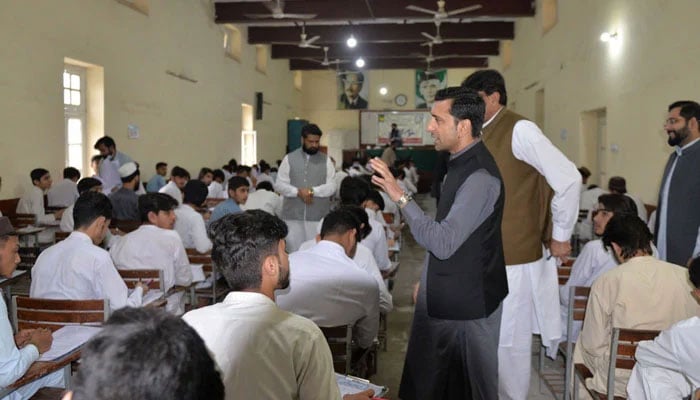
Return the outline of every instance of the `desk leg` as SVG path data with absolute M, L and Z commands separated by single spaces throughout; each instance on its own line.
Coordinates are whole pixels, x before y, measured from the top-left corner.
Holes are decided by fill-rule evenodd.
M 67 391 L 71 388 L 71 369 L 72 363 L 68 363 L 67 365 L 63 367 L 63 372 L 64 386 Z

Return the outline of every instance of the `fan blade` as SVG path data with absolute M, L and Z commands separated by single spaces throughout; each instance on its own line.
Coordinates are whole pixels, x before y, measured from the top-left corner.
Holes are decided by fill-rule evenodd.
M 320 39 L 320 36 L 316 35 L 318 36 L 315 36 L 307 40 L 306 41 L 307 44 L 311 44 Z
M 410 53 L 410 56 L 422 58 L 425 58 L 429 56 L 419 53 Z
M 430 14 L 435 16 L 439 14 L 438 12 L 421 7 L 413 5 L 410 5 L 405 8 L 408 10 L 410 10 L 425 13 Z
M 448 55 L 434 56 L 433 59 L 434 60 L 448 59 L 451 58 L 459 57 L 458 55 L 452 54 L 453 55 Z
M 429 34 L 425 32 L 421 32 L 421 36 L 422 35 L 427 38 L 431 40 L 431 41 L 435 41 L 436 39 L 436 37 Z
M 278 18 L 301 19 L 311 19 L 315 18 L 318 14 L 292 14 L 284 13 L 277 17 Z
M 245 14 L 244 16 L 250 19 L 270 19 L 274 18 L 274 15 L 272 14 Z
M 482 8 L 482 4 L 476 4 L 478 5 L 473 5 L 471 6 L 458 9 L 447 12 L 447 16 L 451 16 L 463 13 L 474 11 L 479 9 Z

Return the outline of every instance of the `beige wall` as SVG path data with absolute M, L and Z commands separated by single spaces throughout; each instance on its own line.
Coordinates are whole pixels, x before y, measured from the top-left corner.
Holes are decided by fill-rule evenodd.
M 545 91 L 545 133 L 578 165 L 591 165 L 590 137 L 581 137 L 581 116 L 583 112 L 605 108 L 607 113 L 607 140 L 603 164 L 607 176 L 620 175 L 627 178 L 629 191 L 640 196 L 645 202 L 655 204 L 663 168 L 670 152 L 662 126 L 668 104 L 679 99 L 700 99 L 700 81 L 696 78 L 700 65 L 700 46 L 693 45 L 685 39 L 693 36 L 692 29 L 700 12 L 700 3 L 696 0 L 663 1 L 659 0 L 591 0 L 577 1 L 559 0 L 558 5 L 558 24 L 543 37 L 539 12 L 536 18 L 519 20 L 516 24 L 516 38 L 513 43 L 512 65 L 505 72 L 510 103 L 515 102 L 517 111 L 531 118 L 535 117 L 535 92 L 543 87 Z M 616 30 L 620 37 L 619 45 L 611 46 L 598 40 L 601 32 Z M 617 145 L 618 152 L 610 151 L 612 145 Z M 495 58 L 491 65 L 500 63 Z
M 255 71 L 255 47 L 244 45 L 241 63 L 223 55 L 223 29 L 213 23 L 213 7 L 209 0 L 150 0 L 147 16 L 112 0 L 42 0 L 24 1 L 0 0 L 0 49 L 0 119 L 2 126 L 0 137 L 0 172 L 3 182 L 0 198 L 16 197 L 30 184 L 28 174 L 33 167 L 41 166 L 50 170 L 55 179 L 60 177 L 65 161 L 61 76 L 65 57 L 97 65 L 104 69 L 104 132 L 116 139 L 118 147 L 141 163 L 143 180 L 151 177 L 155 162 L 163 160 L 172 165 L 179 164 L 195 175 L 201 166 L 217 167 L 232 157 L 240 159 L 241 103 L 254 104 L 254 92 L 262 90 L 266 102 L 263 121 L 255 121 L 258 138 L 258 157 L 273 160 L 283 155 L 286 142 L 286 120 L 299 114 L 301 93 L 293 88 L 293 76 L 286 61 L 269 61 L 266 75 Z M 136 124 L 140 129 L 140 139 L 127 139 L 127 124 Z M 196 84 L 167 75 L 166 69 L 196 79 Z M 95 138 L 90 136 L 87 144 L 91 147 Z

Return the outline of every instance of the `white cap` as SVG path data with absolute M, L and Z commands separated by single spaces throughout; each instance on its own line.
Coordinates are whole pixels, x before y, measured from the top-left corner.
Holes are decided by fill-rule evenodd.
M 119 174 L 121 178 L 125 178 L 135 173 L 138 169 L 138 168 L 134 162 L 128 162 L 120 167 L 118 170 Z

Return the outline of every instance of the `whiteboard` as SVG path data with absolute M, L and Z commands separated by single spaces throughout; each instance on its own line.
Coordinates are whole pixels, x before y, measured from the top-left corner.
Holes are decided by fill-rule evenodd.
M 389 143 L 389 139 L 392 123 L 396 123 L 402 138 L 403 146 L 412 146 L 433 145 L 433 139 L 427 129 L 428 124 L 432 116 L 428 110 L 422 111 L 361 111 L 360 116 L 360 143 L 366 145 L 384 145 Z

